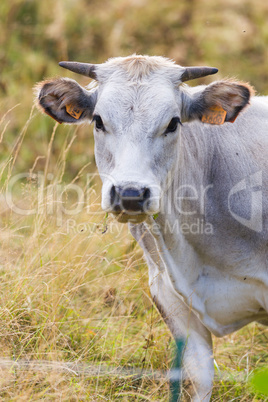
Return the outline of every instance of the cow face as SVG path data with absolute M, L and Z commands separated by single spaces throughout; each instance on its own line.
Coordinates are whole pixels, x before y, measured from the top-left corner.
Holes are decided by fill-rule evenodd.
M 98 80 L 98 87 L 88 91 L 74 81 L 64 78 L 49 80 L 38 84 L 38 104 L 41 109 L 59 122 L 78 123 L 87 120 L 94 122 L 95 151 L 96 161 L 103 184 L 102 191 L 102 208 L 106 211 L 113 212 L 122 221 L 140 222 L 148 216 L 159 212 L 163 193 L 174 168 L 178 162 L 179 148 L 179 135 L 182 123 L 196 119 L 218 124 L 224 121 L 234 121 L 239 112 L 249 101 L 250 89 L 247 85 L 228 81 L 214 83 L 191 94 L 186 87 L 179 85 L 185 80 L 215 73 L 218 70 L 211 68 L 183 68 L 166 59 L 159 57 L 134 56 L 127 58 L 117 58 L 97 66 L 81 63 L 61 62 L 62 66 Z M 221 120 L 212 118 L 216 108 L 221 110 Z
M 93 114 L 95 143 L 95 153 L 97 165 L 103 182 L 102 197 L 102 206 L 104 210 L 112 211 L 118 215 L 120 220 L 125 220 L 130 218 L 135 221 L 143 219 L 146 214 L 154 214 L 159 211 L 161 194 L 164 188 L 167 177 L 173 166 L 176 159 L 180 122 L 180 109 L 173 88 L 165 79 L 159 80 L 157 76 L 145 82 L 135 83 L 125 81 L 122 86 L 109 84 L 100 89 L 98 100 Z

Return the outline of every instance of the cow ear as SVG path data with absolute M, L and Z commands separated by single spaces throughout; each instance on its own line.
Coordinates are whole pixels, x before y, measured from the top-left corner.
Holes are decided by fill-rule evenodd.
M 238 115 L 249 103 L 250 98 L 254 93 L 254 89 L 249 84 L 245 83 L 229 81 L 220 81 L 211 84 L 201 91 L 194 94 L 191 98 L 186 100 L 186 107 L 184 107 L 184 120 L 189 121 L 197 119 L 201 120 L 204 123 L 220 125 L 226 122 L 234 122 Z
M 36 104 L 39 109 L 60 123 L 79 123 L 86 120 L 90 120 L 95 106 L 96 98 L 96 91 L 90 92 L 80 86 L 76 81 L 66 78 L 55 78 L 57 79 L 48 80 L 38 83 L 35 88 L 36 96 Z

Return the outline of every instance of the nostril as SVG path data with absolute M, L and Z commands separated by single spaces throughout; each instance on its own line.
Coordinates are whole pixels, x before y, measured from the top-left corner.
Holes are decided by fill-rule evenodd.
M 145 201 L 149 199 L 150 197 L 150 189 L 146 188 L 145 189 L 143 195 L 143 200 Z
M 116 190 L 114 185 L 113 185 L 110 191 L 110 197 L 111 205 L 113 206 L 115 202 L 116 194 Z
M 121 193 L 121 188 L 113 185 L 111 188 L 110 193 L 110 200 L 111 206 L 114 211 L 121 211 L 121 196 L 120 191 Z

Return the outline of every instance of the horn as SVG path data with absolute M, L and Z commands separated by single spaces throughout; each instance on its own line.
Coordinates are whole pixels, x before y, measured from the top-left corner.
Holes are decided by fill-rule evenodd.
M 194 79 L 214 74 L 218 72 L 218 70 L 217 68 L 207 67 L 186 67 L 180 79 L 183 82 Z
M 65 61 L 61 61 L 58 65 L 69 70 L 76 73 L 89 77 L 93 79 L 97 79 L 96 70 L 96 65 L 87 63 L 73 62 Z

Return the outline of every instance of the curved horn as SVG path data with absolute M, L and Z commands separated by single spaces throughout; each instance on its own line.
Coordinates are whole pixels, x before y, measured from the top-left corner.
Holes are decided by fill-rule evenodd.
M 186 67 L 184 72 L 182 73 L 181 80 L 183 82 L 194 79 L 214 74 L 218 72 L 218 70 L 217 68 L 207 67 Z
M 96 65 L 87 63 L 73 62 L 66 61 L 63 61 L 59 62 L 59 64 L 60 66 L 69 70 L 76 73 L 89 77 L 93 79 L 97 79 L 96 70 Z

